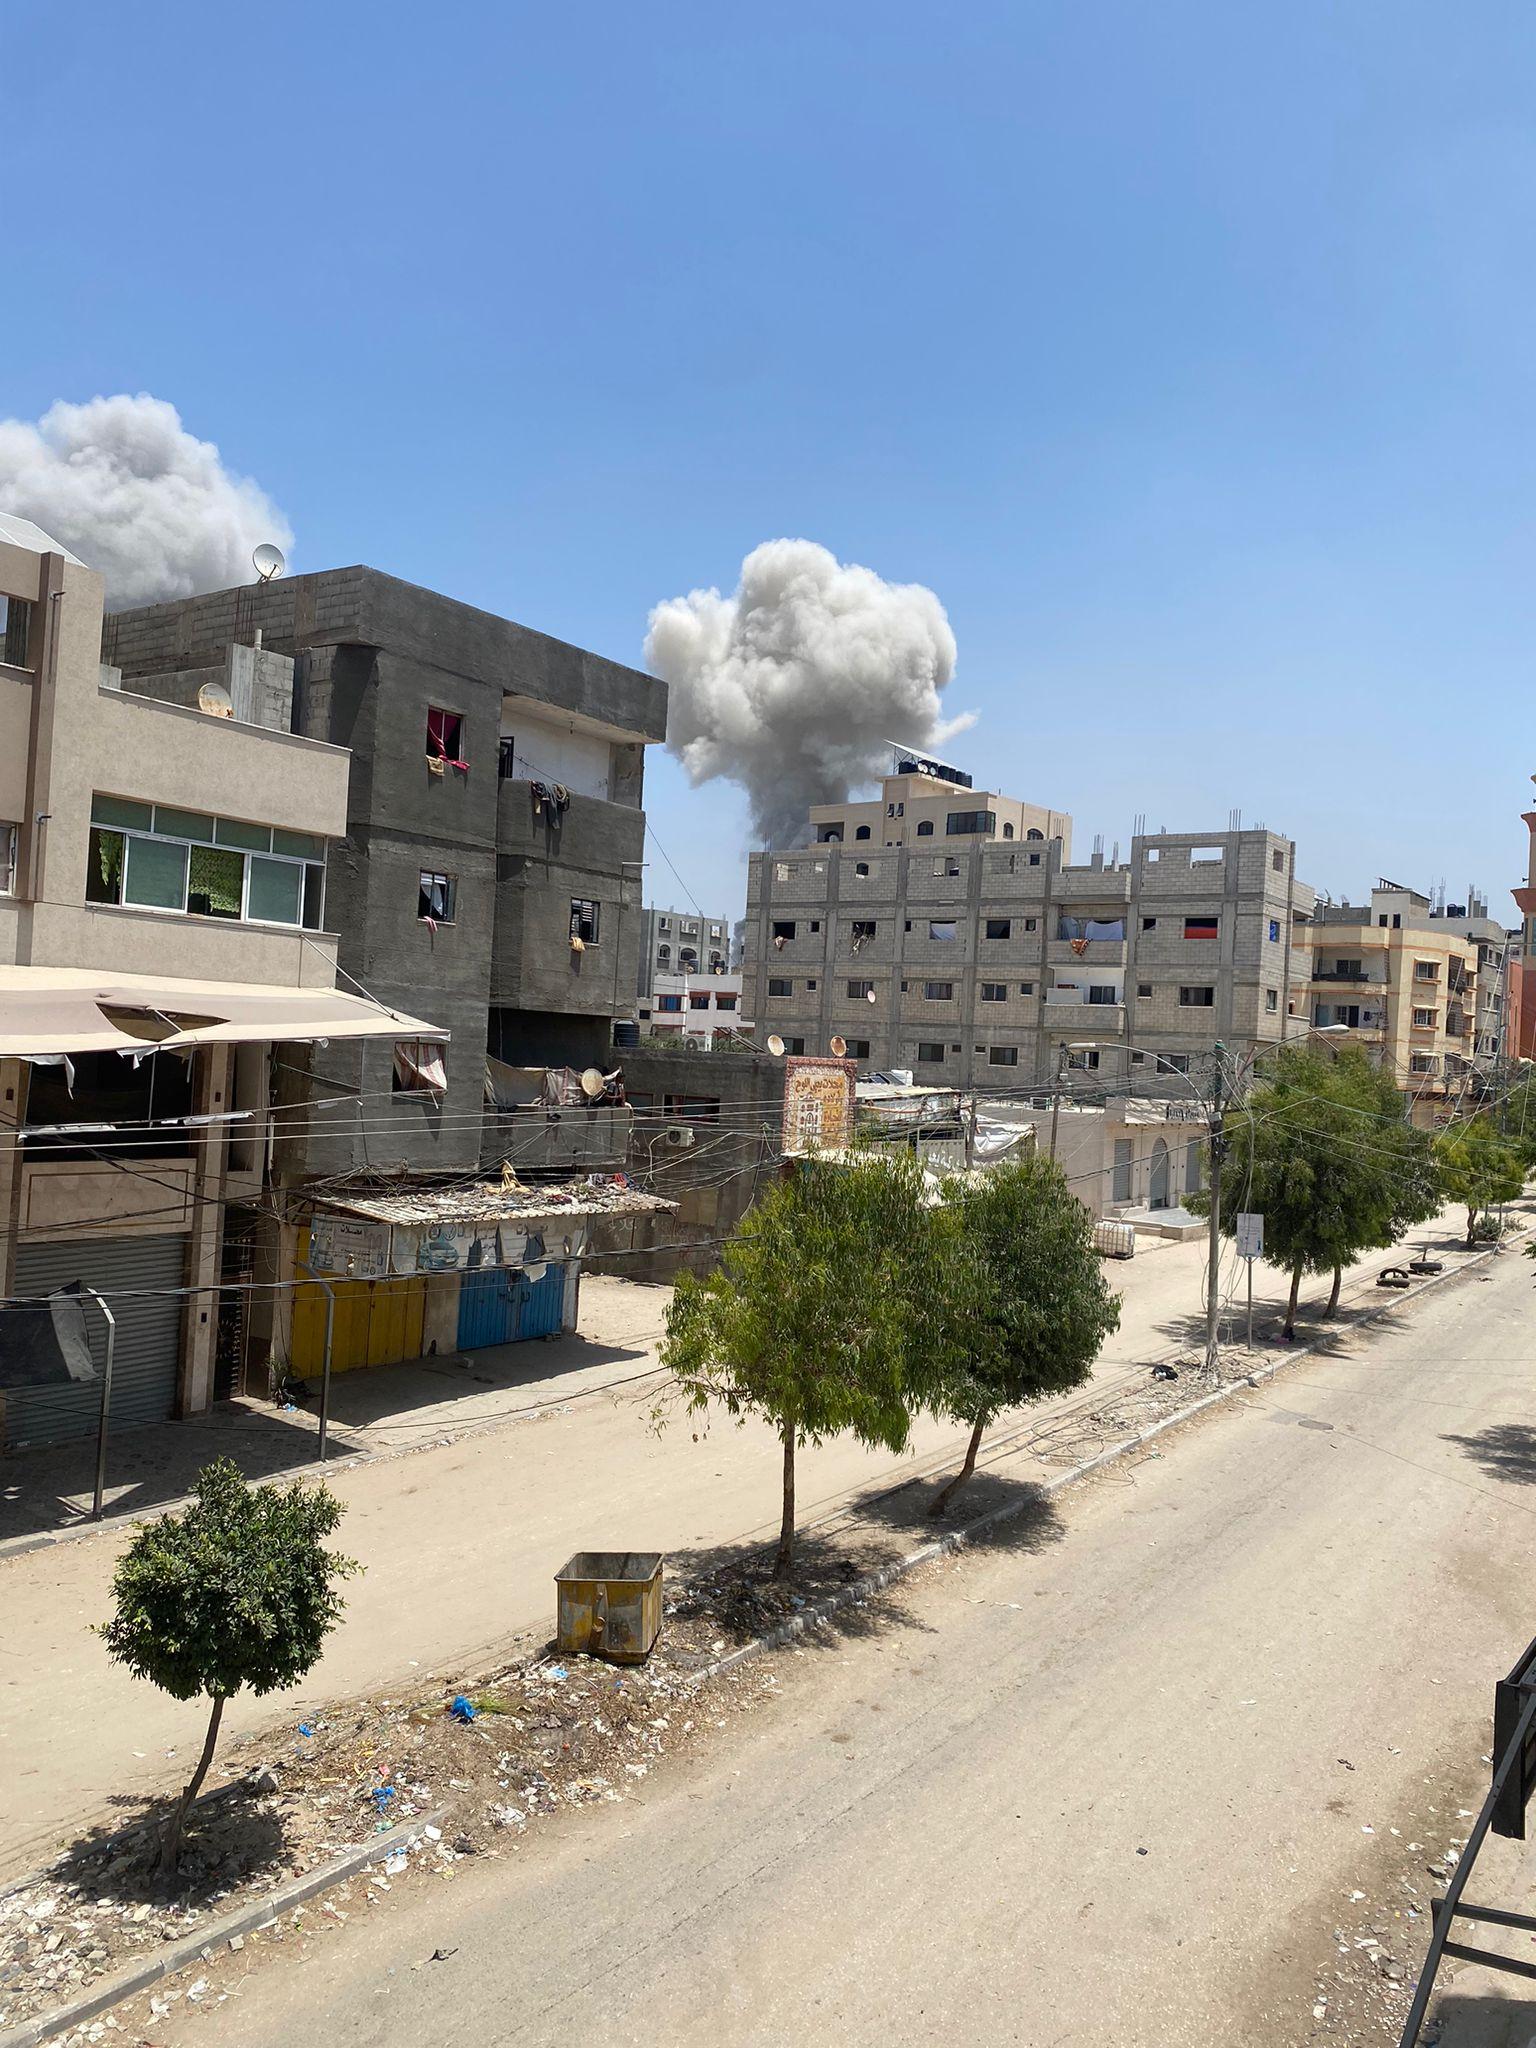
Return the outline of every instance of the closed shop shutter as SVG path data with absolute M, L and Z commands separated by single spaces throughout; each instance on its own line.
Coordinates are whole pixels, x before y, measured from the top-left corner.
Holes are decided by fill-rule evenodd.
M 184 1299 L 171 1291 L 185 1285 L 185 1235 L 52 1242 L 18 1247 L 12 1293 L 18 1297 L 43 1295 L 74 1279 L 105 1294 L 117 1323 L 110 1421 L 114 1429 L 169 1420 L 175 1409 Z M 3 1429 L 6 1448 L 52 1444 L 96 1433 L 100 1407 L 100 1381 L 9 1389 L 5 1397 Z M 94 1304 L 87 1302 L 84 1313 L 98 1373 L 105 1361 L 106 1324 Z

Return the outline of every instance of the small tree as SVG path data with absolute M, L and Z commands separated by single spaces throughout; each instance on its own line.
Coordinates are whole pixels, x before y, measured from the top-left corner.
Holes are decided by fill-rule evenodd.
M 1448 1199 L 1465 1204 L 1467 1213 L 1466 1246 L 1472 1248 L 1478 1216 L 1501 1203 L 1516 1199 L 1523 1191 L 1527 1167 L 1519 1150 L 1502 1140 L 1488 1119 L 1479 1116 L 1466 1124 L 1450 1128 L 1440 1134 L 1435 1146 L 1443 1190 Z
M 946 1234 L 939 1247 L 951 1280 L 932 1289 L 921 1335 L 935 1375 L 931 1399 L 936 1411 L 972 1426 L 964 1463 L 933 1500 L 928 1513 L 942 1517 L 956 1491 L 973 1475 L 982 1435 L 1001 1411 L 1082 1385 L 1106 1339 L 1120 1324 L 1120 1299 L 1109 1287 L 1093 1243 L 1093 1219 L 1053 1160 L 1037 1156 L 998 1167 L 978 1180 L 952 1178 L 943 1191 Z
M 1266 1257 L 1291 1270 L 1291 1280 L 1283 1336 L 1293 1337 L 1301 1277 L 1308 1272 L 1333 1274 L 1329 1313 L 1336 1306 L 1343 1267 L 1366 1249 L 1396 1243 L 1410 1224 L 1433 1212 L 1436 1185 L 1423 1135 L 1407 1124 L 1402 1098 L 1357 1049 L 1331 1057 L 1293 1046 L 1281 1050 L 1268 1077 L 1228 1121 L 1221 1173 L 1222 1227 L 1230 1236 L 1239 1210 L 1259 1211 L 1265 1218 Z M 1204 1212 L 1208 1197 L 1195 1195 L 1186 1205 Z
M 911 1282 L 930 1228 L 921 1197 L 921 1175 L 909 1159 L 868 1156 L 842 1163 L 806 1161 L 746 1213 L 713 1272 L 704 1278 L 681 1274 L 669 1310 L 661 1355 L 694 1412 L 718 1402 L 738 1420 L 753 1412 L 768 1418 L 780 1436 L 783 1465 L 781 1528 L 772 1577 L 783 1580 L 794 1570 L 796 1448 L 848 1430 L 865 1443 L 900 1451 L 909 1432 L 908 1363 L 912 1343 Z
M 311 1668 L 344 1605 L 336 1585 L 360 1567 L 323 1547 L 342 1517 L 343 1507 L 326 1488 L 248 1486 L 233 1462 L 218 1459 L 200 1471 L 194 1504 L 142 1527 L 120 1559 L 113 1578 L 115 1616 L 100 1629 L 111 1656 L 181 1701 L 205 1696 L 213 1702 L 200 1760 L 165 1827 L 159 1866 L 169 1873 L 177 1867 L 186 1817 L 211 1765 L 225 1701 L 244 1685 L 259 1695 L 292 1685 Z

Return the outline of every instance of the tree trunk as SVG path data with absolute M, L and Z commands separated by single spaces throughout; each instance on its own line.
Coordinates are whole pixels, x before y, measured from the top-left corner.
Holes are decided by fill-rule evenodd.
M 795 1465 L 796 1429 L 793 1423 L 785 1423 L 781 1433 L 783 1448 L 782 1516 L 778 1547 L 771 1577 L 775 1582 L 791 1577 L 793 1568 L 795 1525 Z
M 181 1796 L 167 1824 L 160 1851 L 159 1868 L 164 1873 L 173 1875 L 178 1866 L 185 1821 L 212 1762 L 226 1696 L 215 1694 L 204 1745 L 196 1770 Z
M 1288 1340 L 1294 1338 L 1294 1328 L 1302 1269 L 1299 1260 L 1293 1267 L 1289 1297 L 1282 1337 Z
M 933 1517 L 941 1517 L 946 1513 L 948 1504 L 953 1494 L 972 1476 L 986 1421 L 985 1416 L 977 1416 L 962 1467 L 940 1491 L 926 1512 Z
M 1331 1290 L 1324 1317 L 1332 1317 L 1337 1311 L 1339 1300 L 1342 1277 L 1342 1265 L 1336 1265 L 1333 1271 L 1333 1277 Z
M 1469 1204 L 1467 1211 L 1467 1228 L 1465 1248 L 1469 1251 L 1474 1248 L 1477 1211 L 1475 1205 Z

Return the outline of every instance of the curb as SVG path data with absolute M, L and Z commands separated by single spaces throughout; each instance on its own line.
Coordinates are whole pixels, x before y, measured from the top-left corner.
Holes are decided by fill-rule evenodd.
M 960 1549 L 1031 1510 L 1035 1502 L 1026 1499 L 1001 1506 L 956 1529 L 948 1531 L 807 1607 L 796 1615 L 702 1668 L 695 1677 L 701 1683 L 786 1644 L 847 1607 L 864 1603 L 916 1569 Z M 1227 1383 L 1039 1485 L 1038 1494 L 1049 1497 L 1072 1486 L 1095 1471 L 1122 1460 L 1164 1432 L 1271 1379 L 1303 1359 L 1320 1354 L 1329 1338 L 1320 1336 Z M 1452 1270 L 1427 1278 L 1409 1299 L 1416 1301 L 1425 1294 L 1448 1285 L 1501 1254 L 1503 1243 L 1475 1252 Z M 1395 1295 L 1361 1311 L 1349 1328 L 1372 1323 L 1406 1302 Z M 905 1480 L 886 1492 L 896 1492 L 913 1481 Z M 1511 1233 L 1512 1237 L 1530 1235 L 1527 1228 Z
M 429 1826 L 438 1824 L 448 1809 L 441 1808 L 383 1836 L 358 1845 L 292 1883 L 178 1941 L 165 1946 L 158 1954 L 73 2003 L 0 2034 L 0 2048 L 33 2048 L 89 2020 L 203 1959 L 204 1952 L 273 1923 L 287 1911 L 354 1875 L 402 1845 L 415 1846 Z

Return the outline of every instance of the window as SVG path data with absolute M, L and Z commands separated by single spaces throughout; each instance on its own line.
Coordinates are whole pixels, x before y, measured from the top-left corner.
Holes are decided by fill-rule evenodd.
M 874 992 L 874 984 L 872 980 L 860 980 L 854 979 L 846 982 L 846 990 L 848 998 L 854 1000 L 867 1000 Z
M 428 759 L 443 762 L 458 768 L 466 767 L 462 752 L 463 716 L 434 706 L 429 708 L 427 715 L 426 755 Z
M 695 947 L 684 945 L 679 948 L 679 965 L 682 970 L 688 971 L 698 968 L 698 955 Z
M 446 1089 L 445 1058 L 443 1045 L 436 1041 L 401 1041 L 395 1043 L 392 1082 L 392 1093 L 426 1094 L 441 1098 Z
M 861 1039 L 850 1039 L 845 1041 L 846 1045 L 846 1057 L 856 1060 L 867 1061 L 870 1056 L 870 1041 Z
M 803 1036 L 785 1038 L 785 1049 L 787 1054 L 798 1057 L 804 1055 L 806 1042 Z
M 708 990 L 702 991 L 689 991 L 689 1008 L 695 1010 L 708 1010 L 710 1003 L 710 994 Z
M 983 982 L 980 988 L 980 999 L 984 1002 L 1005 1002 L 1008 998 L 1008 988 L 1005 983 Z
M 793 921 L 779 920 L 773 922 L 771 926 L 771 936 L 774 941 L 793 941 L 796 935 L 797 924 Z
M 715 999 L 717 1011 L 735 1011 L 738 1006 L 738 995 L 733 992 L 717 992 Z
M 86 900 L 95 903 L 318 930 L 322 922 L 325 841 L 316 836 L 98 794 L 93 800 L 87 862 Z M 5 828 L 0 825 L 0 852 Z
M 663 915 L 658 919 L 658 929 L 662 932 L 670 932 L 671 928 L 671 920 L 669 916 Z
M 985 922 L 985 937 L 989 940 L 1008 940 L 1011 935 L 1011 920 L 1006 918 L 988 918 Z
M 988 1048 L 988 1064 L 992 1066 L 1000 1066 L 1015 1067 L 1018 1062 L 1018 1048 L 1011 1046 L 1003 1046 L 993 1045 Z
M 1143 932 L 1149 932 L 1156 929 L 1158 919 L 1154 916 L 1144 916 L 1141 921 L 1141 928 Z
M 930 920 L 928 926 L 928 936 L 931 941 L 944 942 L 954 941 L 957 936 L 957 926 L 954 921 Z
M 1278 1012 L 1278 992 L 1274 989 L 1266 989 L 1265 994 L 1266 1011 L 1272 1014 Z
M 920 1041 L 917 1046 L 916 1059 L 918 1064 L 941 1064 L 945 1057 L 944 1042 Z
M 870 865 L 866 862 L 855 862 L 854 874 L 858 878 L 867 878 L 870 873 Z
M 1421 982 L 1437 982 L 1439 973 L 1439 968 L 1437 963 L 1420 960 L 1416 960 L 1414 966 L 1414 980 Z
M 1026 832 L 1026 839 L 1032 841 L 1043 841 L 1045 835 L 1039 828 L 1031 827 Z
M 1275 850 L 1272 854 L 1272 866 L 1274 871 L 1283 873 L 1285 869 L 1285 853 L 1280 850 Z
M 1439 1072 L 1439 1061 L 1437 1055 L 1429 1053 L 1411 1053 L 1410 1058 L 1410 1071 L 1418 1074 L 1431 1075 Z
M 1170 1071 L 1187 1076 L 1190 1068 L 1190 1059 L 1188 1054 L 1171 1054 L 1158 1056 L 1158 1065 Z
M 1038 919 L 1034 917 L 1026 917 L 1023 921 L 1023 928 L 1026 933 L 1030 933 L 1035 932 L 1038 928 Z
M 1214 987 L 1208 984 L 1198 986 L 1181 986 L 1179 992 L 1179 1003 L 1181 1007 L 1214 1007 Z
M 1219 921 L 1216 917 L 1188 916 L 1184 920 L 1183 935 L 1186 940 L 1208 940 L 1217 938 L 1219 929 Z
M 1219 846 L 1198 846 L 1190 848 L 1189 859 L 1191 865 L 1220 865 L 1223 859 L 1223 849 Z
M 0 593 L 0 660 L 9 665 L 25 668 L 30 666 L 29 653 L 32 634 L 32 617 L 34 606 L 31 601 Z
M 1090 1005 L 1111 1005 L 1118 1004 L 1121 998 L 1119 989 L 1112 984 L 1090 984 L 1087 990 L 1087 1000 Z
M 932 836 L 934 830 L 933 821 L 924 819 L 918 822 L 916 829 L 916 836 L 923 837 Z
M 1095 1047 L 1068 1053 L 1068 1068 L 1079 1070 L 1097 1070 L 1100 1064 L 1100 1052 Z
M 1437 1011 L 1432 1008 L 1415 1007 L 1412 1011 L 1412 1023 L 1415 1028 L 1433 1028 L 1437 1020 Z
M 824 844 L 839 843 L 843 840 L 844 828 L 842 822 L 821 825 L 817 829 L 817 843 Z
M 1271 943 L 1278 943 L 1280 936 L 1280 920 L 1271 918 L 1268 922 L 1268 938 Z
M 807 992 L 815 992 L 817 988 L 817 981 L 814 979 L 808 979 L 805 985 Z
M 671 950 L 669 945 L 662 943 L 656 948 L 656 959 L 658 967 L 666 967 L 670 966 Z
M 852 942 L 857 945 L 875 938 L 877 931 L 877 922 L 869 920 L 853 920 L 851 928 Z
M 934 876 L 946 878 L 958 878 L 962 872 L 958 860 L 951 857 L 947 857 L 934 863 Z
M 683 1001 L 681 994 L 662 994 L 657 999 L 657 1009 L 663 1013 L 678 1013 L 682 1011 Z
M 1004 822 L 1002 829 L 1002 837 L 1006 840 L 1013 840 L 1015 837 L 1015 826 L 1010 822 Z
M 445 873 L 430 871 L 419 871 L 419 890 L 418 919 L 439 924 L 453 924 L 456 917 L 456 878 Z
M 821 924 L 820 920 L 812 920 L 809 927 L 812 934 L 820 933 L 821 928 Z
M 1153 985 L 1146 983 L 1139 983 L 1137 987 L 1137 992 L 1138 998 L 1150 998 L 1153 993 Z
M 953 983 L 948 981 L 929 981 L 924 983 L 924 1000 L 929 1001 L 948 1001 L 953 999 Z
M 1038 867 L 1041 863 L 1041 856 L 1037 853 L 1031 853 L 1028 858 L 1028 864 L 1032 867 Z
M 868 841 L 871 837 L 871 828 L 865 824 L 856 828 L 854 836 L 856 841 Z
M 972 811 L 948 813 L 946 823 L 946 835 L 955 836 L 989 833 L 996 828 L 996 815 L 989 811 Z
M 788 978 L 770 977 L 767 984 L 767 992 L 770 997 L 788 997 L 792 992 L 792 980 Z
M 0 895 L 12 895 L 15 890 L 18 829 L 15 823 L 0 823 Z
M 1033 981 L 1027 981 L 1019 984 L 1019 993 L 1021 997 L 1032 997 L 1035 992 L 1035 985 Z

